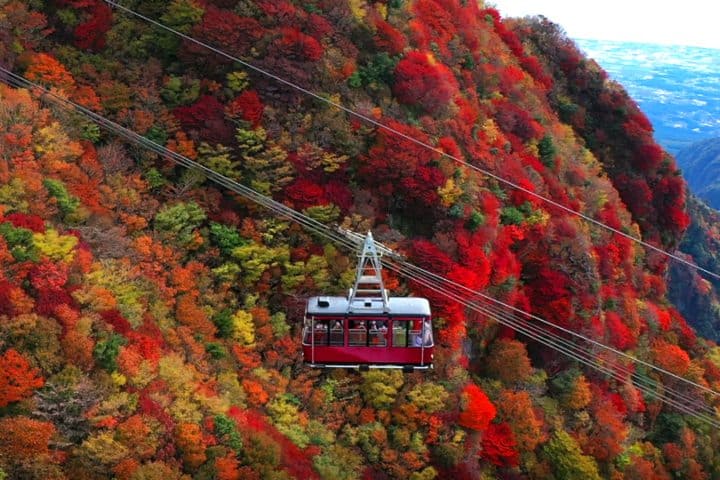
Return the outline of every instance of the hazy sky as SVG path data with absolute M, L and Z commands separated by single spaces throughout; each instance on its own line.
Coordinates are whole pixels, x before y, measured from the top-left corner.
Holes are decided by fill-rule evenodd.
M 488 0 L 487 5 L 495 4 L 503 17 L 532 15 L 541 14 L 561 25 L 571 38 L 579 38 L 636 41 L 640 42 L 702 46 L 720 49 L 720 2 L 713 0 L 556 0 Z

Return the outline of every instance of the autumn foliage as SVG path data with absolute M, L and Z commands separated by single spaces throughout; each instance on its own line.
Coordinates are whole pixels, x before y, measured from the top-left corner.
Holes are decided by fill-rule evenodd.
M 25 72 L 26 77 L 30 80 L 39 82 L 45 85 L 61 89 L 68 93 L 75 87 L 75 80 L 65 67 L 52 56 L 44 53 L 38 53 L 31 57 L 28 67 Z
M 55 0 L 51 2 L 0 2 L 0 63 L 142 135 L 312 218 L 312 224 L 372 233 L 414 265 L 452 281 L 454 296 L 386 268 L 384 278 L 393 295 L 427 297 L 433 310 L 434 368 L 424 373 L 319 371 L 304 366 L 299 337 L 308 295 L 343 295 L 353 284 L 356 253 L 154 153 L 111 136 L 82 117 L 47 104 L 36 92 L 0 87 L 0 478 L 226 479 L 356 478 L 710 478 L 720 443 L 697 419 L 656 399 L 686 378 L 716 391 L 720 386 L 720 355 L 715 345 L 697 335 L 665 298 L 667 260 L 620 235 L 579 220 L 558 203 L 662 248 L 675 248 L 688 224 L 685 185 L 672 159 L 653 139 L 652 125 L 631 98 L 556 27 L 543 18 L 505 19 L 493 8 L 458 0 L 316 2 L 199 0 L 135 3 L 140 12 L 318 94 L 313 99 L 252 69 L 112 9 L 100 0 Z M 526 334 L 551 328 L 572 348 L 587 348 L 604 369 L 599 373 Z M 668 371 L 659 373 L 571 335 L 570 330 Z M 719 406 L 686 388 L 693 405 Z M 353 116 L 322 101 L 350 107 L 362 116 Z M 692 277 L 698 292 L 708 292 L 707 281 Z M 525 334 L 513 331 L 515 321 L 528 322 Z
M 510 467 L 517 466 L 519 462 L 519 456 L 513 433 L 508 424 L 504 423 L 492 424 L 484 434 L 482 444 L 483 448 L 482 455 L 492 463 L 498 466 L 505 466 Z
M 39 370 L 30 366 L 26 359 L 15 350 L 11 348 L 0 355 L 0 408 L 24 398 L 32 394 L 35 389 L 41 387 L 44 383 L 43 379 L 39 375 Z
M 458 419 L 459 424 L 469 429 L 482 432 L 485 431 L 496 414 L 496 409 L 487 396 L 479 387 L 473 384 L 469 384 L 463 389 L 462 396 L 464 405 Z
M 394 86 L 394 92 L 400 102 L 419 105 L 431 113 L 436 112 L 443 108 L 447 107 L 457 93 L 458 89 L 458 84 L 453 74 L 446 66 L 438 62 L 430 52 L 411 51 L 398 64 L 395 71 L 396 80 Z
M 48 446 L 50 439 L 55 432 L 55 427 L 51 423 L 34 420 L 23 416 L 11 417 L 0 418 L 0 453 L 6 458 L 16 461 L 31 461 L 50 454 Z
M 104 48 L 106 44 L 105 35 L 111 26 L 112 16 L 112 11 L 109 5 L 101 1 L 95 1 L 86 7 L 87 20 L 79 24 L 75 27 L 74 34 L 77 46 L 82 49 L 91 49 L 96 51 Z

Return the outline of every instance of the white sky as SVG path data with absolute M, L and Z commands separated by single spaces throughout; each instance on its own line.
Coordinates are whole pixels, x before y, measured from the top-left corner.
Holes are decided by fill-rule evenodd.
M 649 43 L 702 46 L 720 49 L 720 3 L 715 0 L 538 0 L 486 0 L 486 6 L 495 5 L 503 17 L 510 17 L 542 14 L 555 23 L 561 25 L 571 38 L 635 41 Z

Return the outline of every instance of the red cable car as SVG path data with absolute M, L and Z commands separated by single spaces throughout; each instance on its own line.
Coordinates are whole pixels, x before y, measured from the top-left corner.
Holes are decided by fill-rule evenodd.
M 357 368 L 364 371 L 373 368 L 393 368 L 407 371 L 432 368 L 434 342 L 431 323 L 431 309 L 427 299 L 416 297 L 388 297 L 382 278 L 380 257 L 371 234 L 367 234 L 362 248 L 354 287 L 350 291 L 348 297 L 315 296 L 308 299 L 305 316 L 302 341 L 304 362 L 312 368 Z

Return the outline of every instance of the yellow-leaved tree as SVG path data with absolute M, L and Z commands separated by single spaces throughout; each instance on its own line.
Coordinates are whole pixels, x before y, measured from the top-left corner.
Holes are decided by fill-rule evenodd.
M 54 261 L 63 261 L 69 263 L 73 260 L 75 252 L 75 247 L 78 242 L 78 238 L 72 235 L 60 235 L 55 229 L 49 228 L 43 233 L 37 233 L 33 234 L 33 242 L 35 246 L 40 252 L 43 255 Z
M 246 346 L 252 346 L 255 342 L 255 329 L 252 316 L 249 312 L 242 310 L 238 310 L 232 317 L 232 338 Z

